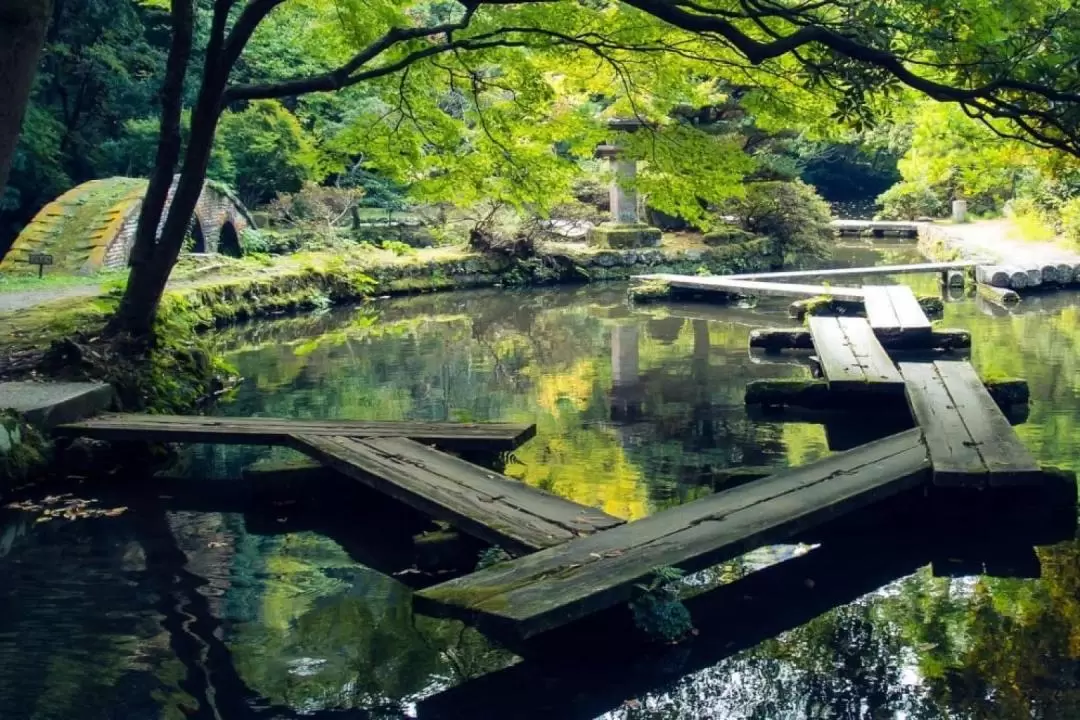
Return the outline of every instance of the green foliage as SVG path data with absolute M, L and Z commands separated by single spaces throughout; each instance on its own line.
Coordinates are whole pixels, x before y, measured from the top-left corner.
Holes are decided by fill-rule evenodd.
M 635 585 L 635 597 L 629 602 L 635 626 L 653 640 L 669 643 L 682 641 L 694 631 L 689 612 L 679 599 L 679 581 L 684 573 L 676 568 L 664 566 L 654 569 L 648 581 Z
M 416 249 L 403 242 L 394 240 L 385 240 L 379 245 L 382 249 L 390 251 L 399 256 L 403 255 L 414 254 Z
M 707 207 L 718 205 L 743 192 L 741 181 L 754 168 L 754 161 L 742 150 L 741 139 L 736 136 L 712 136 L 688 125 L 680 124 L 653 131 L 639 131 L 624 141 L 627 154 L 645 160 L 634 187 L 648 196 L 650 205 L 667 214 L 682 218 L 696 226 L 705 227 L 711 222 Z
M 947 203 L 929 184 L 919 181 L 904 181 L 896 184 L 877 197 L 876 201 L 881 207 L 881 216 L 886 219 L 895 220 L 913 220 L 920 217 L 940 217 L 948 213 Z
M 226 112 L 221 118 L 215 143 L 220 163 L 214 177 L 234 187 L 245 204 L 254 206 L 268 202 L 279 193 L 290 193 L 299 191 L 305 182 L 321 180 L 325 175 L 323 160 L 312 137 L 304 131 L 297 119 L 286 108 L 276 101 L 256 101 L 241 113 Z
M 0 498 L 31 479 L 45 469 L 46 460 L 51 453 L 51 448 L 45 437 L 33 426 L 27 423 L 17 412 L 9 410 L 0 410 Z
M 296 233 L 252 228 L 248 227 L 242 232 L 240 238 L 241 247 L 245 256 L 254 255 L 282 255 L 295 252 L 301 248 L 301 236 Z
M 78 2 L 54 2 L 46 45 L 18 144 L 7 189 L 0 201 L 0 252 L 38 209 L 63 191 L 86 180 L 113 174 L 108 158 L 108 145 L 124 135 L 126 120 L 149 115 L 156 110 L 160 74 L 164 67 L 164 50 L 148 40 L 147 31 L 156 28 L 156 13 L 145 13 L 129 0 L 82 0 Z
M 770 237 L 774 241 L 776 252 L 786 257 L 814 257 L 823 254 L 834 236 L 829 207 L 812 188 L 801 181 L 786 182 L 778 181 L 748 183 L 744 198 L 730 201 L 724 205 L 725 213 L 734 215 L 743 229 L 755 235 Z
M 1064 237 L 1075 246 L 1080 248 L 1080 197 L 1076 197 L 1070 199 L 1063 204 L 1060 211 L 1061 224 Z

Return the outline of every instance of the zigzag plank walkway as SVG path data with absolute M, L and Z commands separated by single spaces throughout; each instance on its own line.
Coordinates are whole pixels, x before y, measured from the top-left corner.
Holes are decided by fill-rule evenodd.
M 241 418 L 112 414 L 56 427 L 55 434 L 64 437 L 82 436 L 115 441 L 201 442 L 235 444 L 263 444 L 287 446 L 304 453 L 336 471 L 438 519 L 445 520 L 467 534 L 519 554 L 543 549 L 622 524 L 622 520 L 539 490 L 425 445 L 431 443 L 461 451 L 511 450 L 535 434 L 535 425 L 292 420 L 275 418 Z
M 414 598 L 415 608 L 424 613 L 463 619 L 492 634 L 524 639 L 629 599 L 634 584 L 658 566 L 672 565 L 695 571 L 767 544 L 773 543 L 927 481 L 930 467 L 921 431 L 911 430 L 828 458 L 686 504 L 604 532 L 576 540 L 421 591 Z

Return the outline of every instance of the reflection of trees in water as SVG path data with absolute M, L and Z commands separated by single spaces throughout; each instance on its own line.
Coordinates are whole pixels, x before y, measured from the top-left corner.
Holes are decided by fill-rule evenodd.
M 687 720 L 694 718 L 744 718 L 756 720 L 772 720 L 776 718 L 861 718 L 894 717 L 898 711 L 917 718 L 923 703 L 921 688 L 904 683 L 904 642 L 895 628 L 874 618 L 873 602 L 862 601 L 830 611 L 805 625 L 707 669 L 683 678 L 670 686 L 641 699 L 641 709 L 625 708 L 616 715 L 628 718 L 642 717 Z
M 820 428 L 753 423 L 741 411 L 745 381 L 799 370 L 750 365 L 745 357 L 746 326 L 718 321 L 647 320 L 639 339 L 641 411 L 633 423 L 613 428 L 609 410 L 613 374 L 609 342 L 612 327 L 630 320 L 604 309 L 584 307 L 579 296 L 567 305 L 550 296 L 515 295 L 495 302 L 423 297 L 397 318 L 405 324 L 376 323 L 296 346 L 278 346 L 245 352 L 243 373 L 261 383 L 241 399 L 234 410 L 306 417 L 504 419 L 537 421 L 540 435 L 516 453 L 525 465 L 511 466 L 511 472 L 529 482 L 626 516 L 644 514 L 660 503 L 692 499 L 713 467 L 811 460 L 821 447 Z M 891 591 L 838 610 L 673 686 L 651 713 L 626 709 L 622 714 L 655 717 L 710 717 L 720 701 L 750 717 L 877 717 L 899 708 L 913 718 L 1080 717 L 1076 690 L 1080 665 L 1080 558 L 1073 544 L 1041 551 L 1046 575 L 1039 581 L 984 580 L 974 584 L 931 579 L 925 571 L 892 586 Z M 1080 314 L 1068 306 L 1004 320 L 979 316 L 969 304 L 948 305 L 945 323 L 973 330 L 975 363 L 985 373 L 1028 377 L 1034 398 L 1031 421 L 1019 430 L 1043 461 L 1074 466 L 1078 447 L 1075 407 L 1080 396 Z M 318 603 L 299 615 L 295 627 L 309 639 L 301 642 L 291 635 L 251 639 L 249 647 L 266 647 L 265 658 L 335 642 L 402 647 L 401 663 L 375 653 L 350 656 L 363 679 L 355 697 L 367 702 L 416 692 L 453 664 L 436 667 L 395 619 L 382 614 L 395 597 L 372 592 L 337 609 Z M 323 693 L 269 662 L 258 670 L 272 692 L 308 686 L 292 698 Z M 446 313 L 447 321 L 412 322 L 415 312 Z M 340 698 L 344 669 L 324 692 Z M 336 621 L 350 628 L 340 637 L 329 636 Z M 398 675 L 381 678 L 373 665 Z M 303 372 L 303 389 L 294 387 Z

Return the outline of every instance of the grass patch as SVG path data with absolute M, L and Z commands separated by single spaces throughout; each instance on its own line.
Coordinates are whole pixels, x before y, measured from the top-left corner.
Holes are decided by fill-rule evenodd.
M 1011 227 L 1009 235 L 1017 239 L 1025 242 L 1040 243 L 1051 242 L 1055 240 L 1057 236 L 1056 228 L 1037 212 L 1015 214 L 1011 219 Z
M 31 269 L 29 273 L 23 273 L 5 272 L 0 275 L 0 294 L 8 293 L 25 292 L 73 287 L 100 287 L 107 283 L 123 282 L 127 275 L 127 270 L 111 271 L 90 275 L 50 274 L 47 267 L 46 272 L 42 278 L 38 278 L 36 269 Z

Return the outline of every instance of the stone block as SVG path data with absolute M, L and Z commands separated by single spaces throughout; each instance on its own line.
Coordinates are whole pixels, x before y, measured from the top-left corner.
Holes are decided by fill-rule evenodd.
M 705 244 L 711 246 L 721 246 L 742 243 L 754 239 L 755 236 L 751 233 L 733 226 L 725 226 L 704 234 L 702 239 Z
M 642 224 L 626 224 L 604 223 L 591 229 L 587 236 L 587 244 L 598 247 L 623 248 L 654 247 L 660 244 L 662 233 L 659 229 Z
M 43 428 L 50 428 L 63 423 L 75 421 L 114 408 L 116 399 L 114 389 L 109 384 L 85 382 L 25 382 L 0 382 L 0 410 L 9 409 L 18 413 L 28 422 Z

